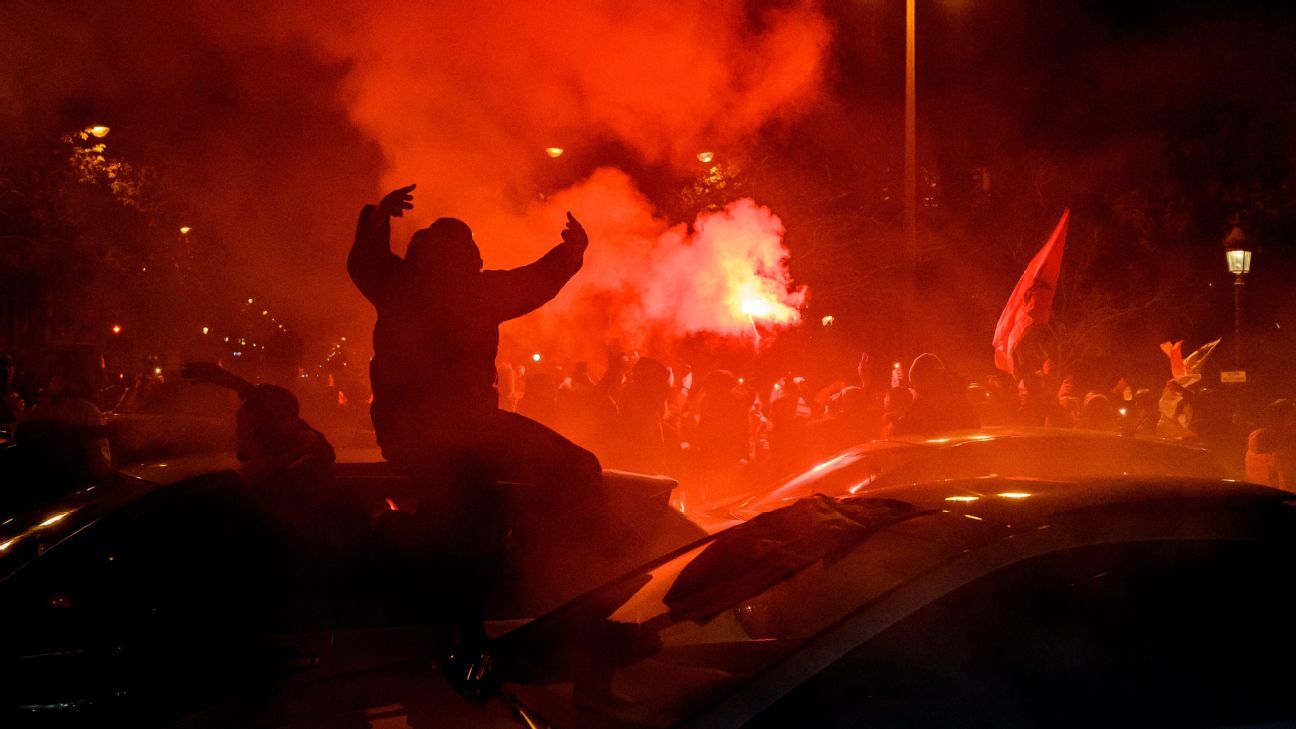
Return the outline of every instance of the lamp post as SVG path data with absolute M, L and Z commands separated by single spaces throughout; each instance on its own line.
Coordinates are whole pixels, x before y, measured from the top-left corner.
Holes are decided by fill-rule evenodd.
M 915 339 L 908 331 L 917 324 L 917 318 L 913 309 L 916 300 L 917 276 L 917 195 L 916 108 L 916 0 L 907 0 L 906 7 L 905 96 L 903 189 L 904 199 L 904 275 L 902 297 L 902 313 L 900 319 L 901 335 L 898 343 L 900 352 L 906 352 Z
M 1234 363 L 1235 369 L 1242 370 L 1243 348 L 1242 337 L 1243 315 L 1243 292 L 1245 285 L 1245 276 L 1250 271 L 1252 255 L 1251 247 L 1243 230 L 1235 225 L 1224 240 L 1224 244 L 1228 269 L 1235 276 L 1234 289 L 1235 359 Z

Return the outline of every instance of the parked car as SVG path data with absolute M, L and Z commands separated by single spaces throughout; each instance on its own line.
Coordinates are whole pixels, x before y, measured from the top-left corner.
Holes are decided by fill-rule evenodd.
M 1085 430 L 1036 428 L 1032 429 L 989 429 L 932 436 L 902 437 L 875 441 L 853 447 L 801 473 L 790 476 L 774 486 L 746 496 L 710 514 L 710 519 L 747 519 L 817 493 L 840 497 L 903 484 L 994 475 L 1003 476 L 1067 479 L 1112 476 L 1182 476 L 1221 478 L 1230 475 L 1207 450 L 1170 441 L 1130 437 Z M 703 514 L 691 514 L 703 522 L 709 517 Z
M 886 488 L 838 499 L 815 495 L 761 515 L 646 565 L 494 641 L 485 651 L 451 666 L 463 695 L 492 700 L 482 719 L 513 716 L 525 727 L 563 727 L 1150 726 L 1284 725 L 1296 721 L 1291 660 L 1296 650 L 1290 615 L 1296 588 L 1289 577 L 1296 566 L 1296 517 L 1291 494 L 1232 481 L 1153 477 L 1061 481 L 991 477 Z
M 230 469 L 237 464 L 230 455 L 213 454 L 138 465 L 86 483 L 54 498 L 23 501 L 0 515 L 0 676 L 0 725 L 161 726 L 223 705 L 266 701 L 267 697 L 379 667 L 434 659 L 445 647 L 447 591 L 454 590 L 464 560 L 425 551 L 417 515 L 418 489 L 380 463 L 339 464 L 334 487 L 310 494 L 252 490 Z M 626 527 L 621 545 L 602 545 L 563 532 L 559 514 L 544 505 L 544 495 L 522 484 L 499 486 L 501 505 L 514 518 L 486 616 L 501 621 L 531 618 L 645 560 L 702 535 L 667 504 L 671 480 L 609 472 L 604 481 Z

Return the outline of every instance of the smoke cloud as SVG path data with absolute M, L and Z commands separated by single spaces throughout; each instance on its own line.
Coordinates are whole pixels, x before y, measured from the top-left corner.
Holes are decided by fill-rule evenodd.
M 345 83 L 346 106 L 355 123 L 381 145 L 389 166 L 383 177 L 388 187 L 418 182 L 416 208 L 402 232 L 441 216 L 462 217 L 474 228 L 489 267 L 510 267 L 528 262 L 554 243 L 568 209 L 590 229 L 593 240 L 586 267 L 556 305 L 515 326 L 558 347 L 588 349 L 603 342 L 557 342 L 564 329 L 620 341 L 703 332 L 743 336 L 754 330 L 752 316 L 783 325 L 793 324 L 804 294 L 789 280 L 779 218 L 747 200 L 698 218 L 692 227 L 663 220 L 616 159 L 591 159 L 584 150 L 616 148 L 633 163 L 659 166 L 681 176 L 698 167 L 698 151 L 730 148 L 750 141 L 766 125 L 789 121 L 819 98 L 830 31 L 827 21 L 812 1 L 754 10 L 748 3 L 731 1 L 704 5 L 606 2 L 417 5 L 383 12 L 358 12 L 343 22 L 328 22 L 296 8 L 279 11 L 274 21 L 284 34 L 309 27 L 308 39 L 329 53 L 354 65 Z M 573 157 L 596 168 L 555 194 L 538 195 L 538 183 L 562 175 Z M 547 147 L 561 148 L 566 159 L 545 154 Z
M 587 224 L 593 239 L 588 265 L 551 310 L 514 326 L 528 336 L 558 336 L 566 327 L 609 338 L 659 336 L 667 328 L 741 335 L 751 323 L 733 312 L 735 296 L 753 298 L 756 315 L 790 324 L 800 295 L 788 279 L 778 219 L 748 202 L 696 220 L 664 220 L 646 193 L 642 174 L 654 175 L 656 195 L 697 178 L 699 151 L 739 150 L 802 116 L 821 100 L 832 27 L 816 1 L 683 3 L 565 2 L 304 3 L 38 3 L 19 0 L 0 12 L 0 92 L 9 110 L 0 119 L 36 143 L 88 122 L 109 124 L 108 155 L 158 167 L 170 199 L 167 214 L 194 228 L 193 240 L 213 248 L 223 268 L 212 273 L 223 289 L 262 299 L 288 320 L 314 321 L 316 335 L 362 337 L 374 314 L 346 280 L 343 264 L 357 208 L 395 186 L 418 182 L 417 208 L 396 228 L 397 253 L 414 229 L 440 216 L 461 217 L 474 228 L 489 268 L 523 265 L 556 242 L 568 208 Z M 544 152 L 548 146 L 565 149 L 556 159 Z

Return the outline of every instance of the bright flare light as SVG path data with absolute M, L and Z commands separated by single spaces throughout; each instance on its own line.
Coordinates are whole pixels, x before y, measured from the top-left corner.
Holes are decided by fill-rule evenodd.
M 1031 493 L 1019 492 L 1005 492 L 997 494 L 1000 498 L 1018 499 L 1022 499 L 1030 497 Z
M 202 328 L 202 334 L 204 335 L 208 335 L 209 333 L 209 327 L 205 326 L 203 327 Z
M 541 354 L 539 353 L 534 353 L 532 356 L 532 360 L 535 362 L 540 362 L 541 360 Z
M 70 512 L 59 512 L 49 516 L 43 521 L 37 525 L 38 528 L 42 528 L 50 526 L 60 521 L 69 515 Z
M 180 234 L 187 235 L 192 229 L 191 227 L 187 226 L 181 226 L 179 229 Z
M 714 153 L 708 151 L 697 154 L 697 158 L 700 162 L 705 163 L 711 163 L 714 158 Z
M 119 335 L 122 331 L 122 326 L 118 324 L 114 324 L 111 328 L 111 332 L 115 335 Z
M 836 322 L 834 316 L 830 315 L 825 315 L 821 320 L 822 326 L 827 327 L 832 325 Z
M 99 125 L 95 125 L 87 128 L 85 131 L 89 134 L 97 138 L 102 138 L 108 135 L 111 127 Z
M 755 318 L 765 318 L 770 316 L 774 311 L 774 304 L 767 299 L 760 297 L 751 296 L 743 298 L 740 307 L 742 313 Z
M 559 147 L 549 147 L 544 150 L 548 156 L 552 158 L 558 158 L 563 154 L 565 150 Z
M 954 502 L 974 502 L 979 500 L 979 497 L 967 495 L 958 495 L 947 497 L 943 500 Z

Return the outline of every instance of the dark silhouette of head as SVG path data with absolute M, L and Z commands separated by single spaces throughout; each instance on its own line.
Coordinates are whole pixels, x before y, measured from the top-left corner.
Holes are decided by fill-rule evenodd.
M 97 399 L 104 382 L 104 360 L 98 350 L 91 345 L 77 344 L 61 348 L 55 353 L 51 363 L 51 373 L 50 390 L 58 397 L 73 397 L 82 398 L 97 403 Z
M 439 218 L 426 228 L 417 231 L 411 239 L 404 259 L 420 272 L 436 272 L 454 275 L 459 274 L 476 273 L 482 269 L 483 262 L 469 226 L 456 218 Z
M 909 375 L 909 381 L 915 391 L 921 395 L 938 389 L 945 384 L 946 372 L 944 364 L 936 354 L 924 353 L 915 358 L 910 368 Z

